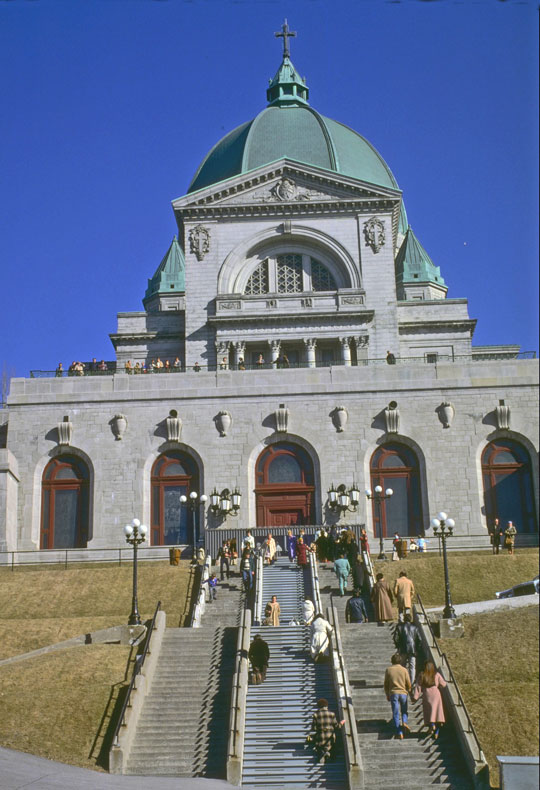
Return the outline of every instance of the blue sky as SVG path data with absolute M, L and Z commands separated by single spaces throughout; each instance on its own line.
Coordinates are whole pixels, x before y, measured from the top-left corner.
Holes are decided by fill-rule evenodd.
M 471 316 L 479 319 L 474 344 L 519 343 L 523 350 L 538 350 L 538 46 L 537 3 L 517 0 L 354 0 L 267 0 L 0 0 L 0 247 L 2 302 L 0 313 L 0 364 L 19 376 L 75 359 L 115 358 L 108 334 L 116 331 L 116 312 L 142 309 L 144 290 L 177 229 L 169 201 L 183 194 L 201 160 L 218 139 L 265 107 L 265 87 L 280 63 L 281 44 L 273 36 L 286 16 L 299 37 L 291 42 L 292 60 L 310 86 L 310 103 L 322 113 L 345 123 L 364 135 L 386 159 L 403 191 L 410 224 L 448 283 L 450 297 L 469 297 Z

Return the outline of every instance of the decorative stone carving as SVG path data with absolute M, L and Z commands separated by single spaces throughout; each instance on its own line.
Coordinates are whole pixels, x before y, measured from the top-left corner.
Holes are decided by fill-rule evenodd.
M 241 310 L 241 301 L 220 301 L 218 304 L 219 309 L 228 310 Z
M 166 420 L 166 429 L 168 442 L 179 442 L 181 438 L 182 424 L 182 420 L 179 418 L 176 410 L 171 410 Z
M 302 307 L 307 308 L 312 308 L 313 306 L 313 299 L 312 297 L 309 297 L 301 299 L 301 303 Z
M 271 299 L 266 301 L 266 307 L 269 308 L 276 308 L 277 306 L 277 300 L 275 299 Z
M 64 416 L 62 422 L 57 424 L 58 438 L 58 445 L 71 445 L 73 430 L 73 423 L 70 421 L 69 416 Z
M 232 423 L 232 416 L 229 411 L 225 410 L 221 410 L 214 419 L 216 427 L 221 437 L 225 437 L 227 434 Z
M 115 437 L 115 440 L 119 441 L 122 440 L 124 434 L 127 428 L 128 423 L 126 417 L 121 414 L 117 414 L 111 419 L 110 423 L 111 429 Z
M 355 336 L 353 339 L 355 344 L 357 348 L 364 348 L 368 345 L 369 341 L 369 335 L 365 335 Z
M 400 419 L 400 414 L 399 410 L 397 406 L 397 402 L 391 401 L 388 406 L 384 411 L 385 420 L 386 424 L 386 429 L 387 433 L 399 433 Z
M 439 418 L 444 428 L 450 428 L 452 424 L 455 414 L 455 408 L 451 402 L 445 401 L 438 408 L 438 412 Z
M 198 225 L 189 231 L 190 250 L 196 257 L 198 261 L 202 261 L 207 253 L 210 251 L 210 233 L 208 229 L 201 225 Z
M 298 188 L 294 181 L 286 177 L 282 177 L 278 183 L 270 190 L 272 195 L 278 200 L 283 202 L 286 201 L 291 201 L 297 199 L 298 192 Z
M 313 199 L 329 199 L 331 196 L 317 190 L 304 187 L 294 182 L 291 178 L 284 176 L 279 182 L 272 187 L 267 195 L 263 197 L 264 202 L 286 202 L 309 201 Z
M 374 217 L 364 223 L 364 234 L 366 245 L 370 247 L 376 255 L 379 251 L 385 244 L 385 226 L 383 222 L 376 217 Z
M 362 305 L 365 303 L 365 299 L 363 295 L 359 295 L 355 296 L 341 296 L 341 304 L 348 305 Z
M 508 430 L 510 427 L 510 420 L 511 414 L 510 407 L 506 405 L 504 399 L 499 400 L 499 405 L 495 408 L 496 416 L 496 420 L 498 429 L 503 430 Z
M 348 413 L 347 409 L 343 406 L 337 406 L 332 413 L 332 421 L 335 427 L 337 432 L 344 432 L 348 419 Z
M 289 409 L 285 407 L 285 404 L 280 404 L 278 409 L 274 413 L 275 418 L 276 432 L 287 432 L 288 428 L 290 413 Z

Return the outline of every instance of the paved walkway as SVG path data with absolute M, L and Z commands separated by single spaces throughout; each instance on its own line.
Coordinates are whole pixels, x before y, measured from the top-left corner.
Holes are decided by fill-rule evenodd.
M 523 596 L 514 598 L 498 599 L 468 603 L 454 606 L 457 616 L 468 615 L 472 615 L 490 611 L 497 611 L 509 609 L 519 608 L 532 605 L 538 605 L 540 596 L 533 593 L 533 595 Z M 445 607 L 441 607 L 432 608 L 425 610 L 429 613 L 440 612 Z
M 0 790 L 86 790 L 224 790 L 231 787 L 226 781 L 216 779 L 133 776 L 115 776 L 51 761 L 28 754 L 0 747 Z

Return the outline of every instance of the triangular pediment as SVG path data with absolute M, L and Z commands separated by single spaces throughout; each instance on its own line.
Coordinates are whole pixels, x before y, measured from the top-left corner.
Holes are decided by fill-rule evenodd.
M 310 166 L 286 160 L 281 161 L 268 165 L 208 187 L 173 201 L 173 208 L 178 211 L 205 207 L 224 208 L 241 208 L 268 206 L 306 206 L 324 203 L 357 203 L 382 201 L 386 203 L 400 200 L 401 192 L 397 189 L 381 187 Z

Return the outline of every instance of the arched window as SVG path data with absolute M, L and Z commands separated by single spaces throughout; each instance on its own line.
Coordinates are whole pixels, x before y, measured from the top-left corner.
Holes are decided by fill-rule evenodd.
M 307 452 L 302 448 L 291 443 L 280 442 L 270 446 L 261 453 L 256 463 L 256 482 L 257 526 L 286 526 L 311 523 L 314 486 L 313 462 Z
M 498 517 L 504 529 L 508 521 L 512 521 L 519 532 L 532 532 L 536 530 L 536 522 L 529 454 L 523 446 L 514 440 L 500 439 L 489 443 L 482 454 L 482 466 L 485 509 L 489 528 Z
M 372 491 L 378 484 L 385 490 L 390 487 L 393 491 L 392 497 L 381 502 L 380 507 L 373 501 L 374 536 L 379 537 L 381 527 L 383 536 L 390 536 L 397 532 L 402 536 L 413 536 L 423 532 L 423 524 L 418 460 L 414 452 L 408 447 L 402 444 L 392 443 L 381 447 L 372 455 L 370 471 Z
M 199 521 L 199 512 L 194 513 L 179 501 L 182 494 L 189 498 L 190 491 L 198 491 L 198 470 L 194 461 L 186 454 L 179 451 L 170 451 L 158 457 L 153 466 L 151 477 L 151 545 L 178 545 L 193 544 L 198 539 Z
M 41 537 L 39 546 L 43 549 L 86 548 L 89 536 L 89 473 L 86 464 L 79 458 L 73 455 L 61 455 L 48 462 L 43 474 L 42 487 Z
M 259 264 L 249 277 L 244 293 L 248 295 L 258 295 L 271 292 L 280 293 L 294 293 L 314 291 L 332 291 L 337 289 L 336 281 L 327 266 L 309 255 L 291 252 L 267 258 Z

